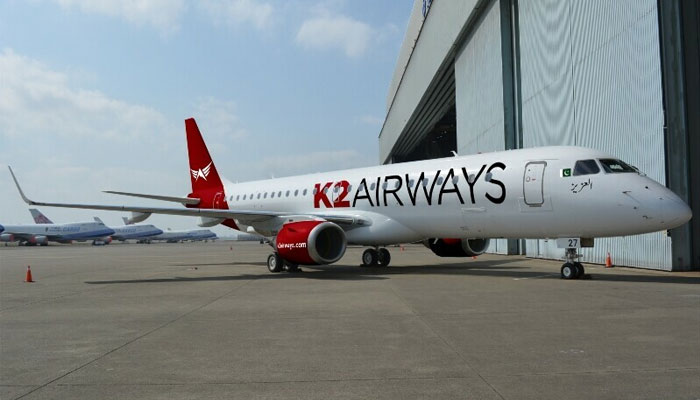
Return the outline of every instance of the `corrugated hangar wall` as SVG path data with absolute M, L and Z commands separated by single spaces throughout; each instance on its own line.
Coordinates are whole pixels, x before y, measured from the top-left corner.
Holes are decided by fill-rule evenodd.
M 658 19 L 655 0 L 614 2 L 606 0 L 518 0 L 523 147 L 554 145 L 576 145 L 601 149 L 631 163 L 659 182 L 665 183 L 662 91 L 659 51 Z M 493 1 L 455 59 L 457 142 L 460 155 L 505 150 L 501 43 L 501 19 L 498 1 Z M 655 233 L 630 237 L 597 239 L 595 248 L 583 250 L 584 261 L 603 263 L 608 251 L 618 264 L 671 270 L 671 241 L 664 233 Z M 563 253 L 552 240 L 525 240 L 526 255 L 535 257 L 560 258 Z M 492 240 L 490 252 L 507 253 L 507 240 Z
M 655 0 L 610 1 L 606 0 L 519 0 L 519 9 L 523 147 L 554 145 L 577 145 L 604 150 L 634 165 L 655 180 L 665 184 L 665 176 L 662 90 L 657 8 Z M 671 241 L 663 232 L 629 237 L 597 239 L 594 249 L 584 249 L 584 261 L 603 263 L 608 251 L 618 264 L 671 270 Z M 556 248 L 554 241 L 527 240 L 526 255 L 556 258 L 561 256 L 562 250 Z
M 449 122 L 455 127 L 448 138 L 432 142 L 445 154 L 455 148 L 461 155 L 523 147 L 554 145 L 577 145 L 604 150 L 640 168 L 645 173 L 675 191 L 698 211 L 700 185 L 692 185 L 700 175 L 691 156 L 699 151 L 697 108 L 700 90 L 697 75 L 699 54 L 697 25 L 700 20 L 700 7 L 691 0 L 542 0 L 433 0 L 427 15 L 419 12 L 426 0 L 415 0 L 411 22 L 390 90 L 387 115 L 379 137 L 381 163 L 435 157 L 428 152 L 420 152 L 431 132 Z M 687 260 L 700 260 L 700 250 L 691 243 L 700 239 L 695 221 L 692 225 L 671 230 L 674 241 L 664 233 L 596 240 L 595 249 L 584 249 L 584 261 L 603 263 L 608 251 L 616 264 L 666 270 L 698 268 Z M 489 251 L 559 259 L 563 253 L 552 240 L 494 240 Z M 442 102 L 453 107 L 445 114 Z

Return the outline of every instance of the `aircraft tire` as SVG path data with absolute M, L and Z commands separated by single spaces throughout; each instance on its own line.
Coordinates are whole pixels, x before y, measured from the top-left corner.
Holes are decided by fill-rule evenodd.
M 283 269 L 284 262 L 282 258 L 277 253 L 273 253 L 268 256 L 267 263 L 268 270 L 273 273 L 278 273 L 282 271 Z
M 391 255 L 389 251 L 385 248 L 382 248 L 378 250 L 378 264 L 385 267 L 389 265 L 391 260 Z
M 583 265 L 579 262 L 575 262 L 574 265 L 577 271 L 577 274 L 576 279 L 584 277 L 585 273 L 585 269 Z
M 561 271 L 561 277 L 564 279 L 576 279 L 577 277 L 577 269 L 573 263 L 567 263 L 569 262 L 562 264 Z
M 378 263 L 379 256 L 377 251 L 374 249 L 370 248 L 365 250 L 362 255 L 362 266 L 365 267 L 369 267 L 376 266 Z

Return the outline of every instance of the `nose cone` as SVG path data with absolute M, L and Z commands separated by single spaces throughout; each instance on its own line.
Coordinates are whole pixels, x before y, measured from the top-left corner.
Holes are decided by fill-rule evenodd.
M 663 197 L 666 201 L 663 205 L 662 215 L 664 220 L 664 223 L 668 225 L 667 229 L 675 228 L 688 222 L 692 217 L 692 211 L 688 205 L 681 199 L 669 190 L 667 195 Z

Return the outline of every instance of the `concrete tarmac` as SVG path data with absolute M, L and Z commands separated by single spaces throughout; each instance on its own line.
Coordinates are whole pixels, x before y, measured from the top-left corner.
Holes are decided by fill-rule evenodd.
M 264 266 L 270 248 L 256 243 L 223 242 L 143 245 L 117 243 L 108 246 L 60 245 L 45 247 L 0 247 L 0 399 L 254 399 L 277 398 L 308 399 L 700 399 L 700 273 L 675 274 L 586 265 L 593 279 L 569 281 L 559 279 L 560 262 L 491 255 L 465 259 L 440 259 L 422 246 L 393 247 L 391 268 L 359 268 L 361 248 L 351 248 L 337 265 L 302 268 L 304 272 L 272 274 Z M 27 264 L 31 265 L 35 283 L 23 283 Z

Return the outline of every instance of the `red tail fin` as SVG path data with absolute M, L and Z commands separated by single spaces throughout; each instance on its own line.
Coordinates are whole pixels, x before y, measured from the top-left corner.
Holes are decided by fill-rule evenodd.
M 193 117 L 185 120 L 191 182 L 193 194 L 213 190 L 223 190 L 223 185 L 216 168 L 212 160 L 208 150 L 195 121 Z

